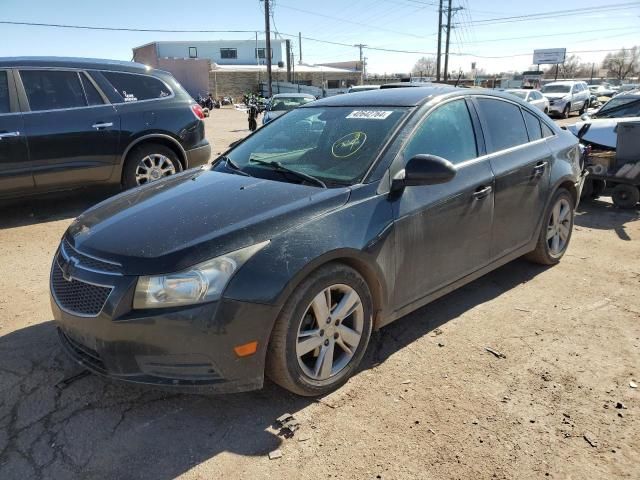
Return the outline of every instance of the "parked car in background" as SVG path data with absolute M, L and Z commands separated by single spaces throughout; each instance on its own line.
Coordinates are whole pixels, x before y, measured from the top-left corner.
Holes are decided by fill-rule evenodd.
M 612 97 L 617 92 L 607 85 L 588 85 L 590 92 L 597 97 Z
M 202 165 L 209 160 L 211 147 L 205 138 L 202 109 L 169 73 L 155 70 L 141 64 L 103 60 L 23 57 L 19 58 L 0 58 L 0 198 L 52 191 L 103 183 L 120 184 L 127 188 L 152 182 L 194 166 Z
M 442 86 L 428 88 L 402 88 L 331 97 L 301 106 L 245 138 L 206 168 L 189 171 L 105 201 L 79 216 L 64 234 L 51 269 L 51 303 L 62 345 L 77 362 L 94 372 L 129 382 L 185 389 L 227 392 L 261 388 L 265 373 L 281 386 L 300 395 L 321 396 L 341 386 L 357 371 L 373 331 L 520 256 L 545 265 L 558 264 L 568 247 L 583 180 L 578 139 L 555 124 L 539 110 L 509 94 Z
M 348 88 L 347 93 L 352 93 L 365 91 L 376 90 L 380 88 L 380 85 L 356 85 L 358 86 L 353 86 Z
M 590 111 L 590 113 L 584 114 L 581 119 L 586 120 L 590 118 L 596 119 L 607 118 L 640 117 L 640 90 L 639 90 L 620 93 L 607 102 L 599 109 L 594 112 Z
M 505 91 L 510 93 L 520 98 L 534 106 L 542 111 L 546 114 L 550 113 L 549 112 L 549 100 L 544 96 L 538 90 L 528 89 L 506 89 Z
M 640 84 L 622 84 L 619 91 L 621 92 L 625 92 L 629 91 L 636 90 L 640 89 Z
M 577 111 L 582 115 L 590 105 L 591 94 L 585 81 L 560 81 L 549 83 L 543 86 L 541 92 L 549 101 L 549 113 L 561 115 L 564 118 L 568 118 L 571 112 Z
M 301 93 L 290 93 L 286 94 L 276 94 L 269 100 L 263 118 L 263 125 L 265 125 L 279 116 L 302 105 L 315 101 L 316 99 L 313 95 Z

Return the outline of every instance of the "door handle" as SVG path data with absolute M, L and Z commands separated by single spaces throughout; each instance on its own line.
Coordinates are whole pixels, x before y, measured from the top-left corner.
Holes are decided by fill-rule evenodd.
M 98 130 L 111 127 L 113 126 L 113 122 L 103 122 L 101 123 L 96 123 L 92 125 L 92 128 L 94 128 Z
M 15 131 L 17 132 L 12 132 L 0 133 L 0 140 L 4 138 L 15 137 L 21 136 L 19 131 Z
M 490 194 L 492 190 L 492 186 L 480 186 L 471 196 L 475 199 L 482 199 L 486 197 Z
M 543 161 L 545 162 L 540 162 L 534 167 L 533 172 L 534 172 L 534 176 L 541 176 L 544 172 L 548 163 L 549 162 Z

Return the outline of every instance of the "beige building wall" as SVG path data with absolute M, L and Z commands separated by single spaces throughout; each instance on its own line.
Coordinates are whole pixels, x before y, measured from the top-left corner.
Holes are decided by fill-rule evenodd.
M 158 62 L 156 50 L 156 43 L 151 44 L 147 45 L 133 49 L 133 61 L 144 64 L 157 69 Z
M 170 72 L 178 81 L 191 95 L 195 97 L 199 94 L 205 96 L 209 91 L 209 73 L 211 69 L 211 62 L 207 59 L 195 59 L 159 58 L 157 67 L 156 68 Z

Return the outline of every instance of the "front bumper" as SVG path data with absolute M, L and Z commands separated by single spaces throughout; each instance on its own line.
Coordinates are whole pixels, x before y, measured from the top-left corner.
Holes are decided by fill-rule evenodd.
M 549 104 L 549 112 L 552 113 L 558 113 L 558 114 L 562 113 L 564 109 L 568 102 L 566 101 L 554 100 L 556 101 L 550 101 Z
M 76 267 L 72 274 L 72 282 L 90 282 L 94 285 L 108 285 L 113 287 L 99 313 L 92 316 L 70 311 L 62 305 L 67 300 L 60 301 L 53 285 L 51 291 L 51 305 L 62 345 L 67 353 L 84 368 L 112 379 L 158 387 L 168 387 L 194 393 L 203 392 L 226 393 L 259 389 L 263 386 L 265 356 L 269 336 L 278 311 L 274 306 L 227 300 L 179 308 L 134 311 L 131 307 L 137 277 L 108 275 L 87 271 Z M 234 351 L 235 346 L 258 340 L 258 349 L 254 355 L 239 358 Z M 53 277 L 58 261 L 57 255 L 52 270 Z
M 192 168 L 200 166 L 208 163 L 211 157 L 211 145 L 207 142 L 206 144 L 186 151 L 187 159 L 187 168 Z

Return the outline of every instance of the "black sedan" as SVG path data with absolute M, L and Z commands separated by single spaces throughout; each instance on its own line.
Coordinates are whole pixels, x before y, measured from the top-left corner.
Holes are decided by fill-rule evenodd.
M 542 264 L 556 264 L 568 248 L 582 183 L 579 149 L 576 137 L 552 124 L 540 111 L 510 95 L 477 90 L 433 87 L 363 92 L 321 100 L 287 113 L 242 141 L 209 166 L 179 174 L 121 194 L 90 209 L 73 222 L 63 238 L 51 269 L 51 302 L 63 346 L 82 366 L 111 378 L 146 384 L 227 392 L 261 388 L 265 373 L 280 385 L 300 395 L 321 395 L 339 387 L 355 372 L 365 352 L 372 331 L 522 255 Z

